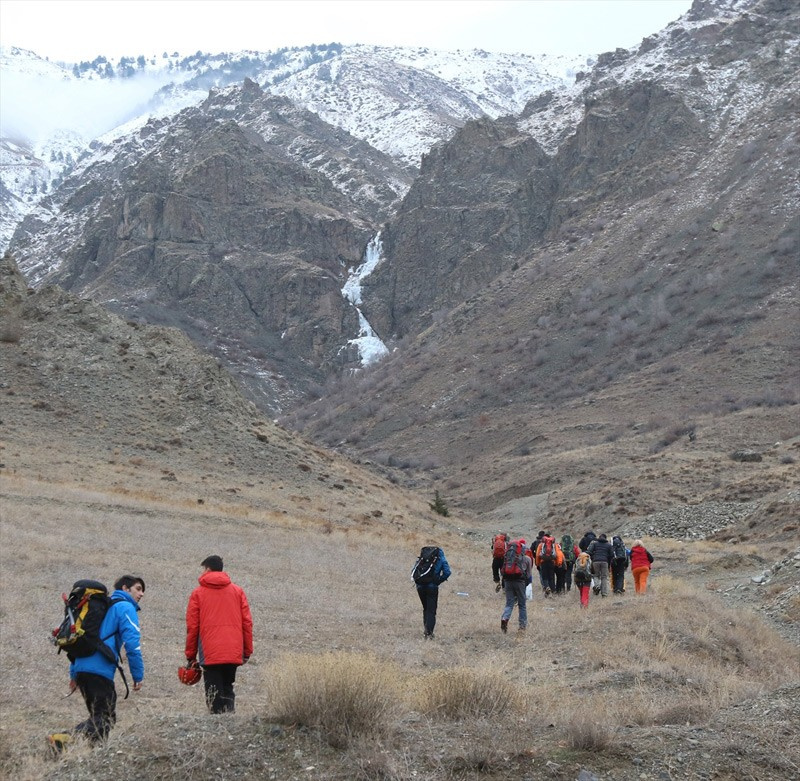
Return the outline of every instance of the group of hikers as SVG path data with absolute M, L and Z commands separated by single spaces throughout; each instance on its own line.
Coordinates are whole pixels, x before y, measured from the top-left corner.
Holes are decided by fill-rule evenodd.
M 104 585 L 92 580 L 77 581 L 65 603 L 65 617 L 60 627 L 53 631 L 53 641 L 70 659 L 70 692 L 81 691 L 89 716 L 70 731 L 48 735 L 49 744 L 57 754 L 78 734 L 94 744 L 104 742 L 116 720 L 115 672 L 119 670 L 128 689 L 119 658 L 124 647 L 135 693 L 141 690 L 144 679 L 138 612 L 146 589 L 143 578 L 126 574 L 116 581 L 110 597 Z M 609 576 L 614 594 L 625 593 L 625 570 L 631 565 L 636 594 L 644 594 L 653 557 L 637 539 L 629 550 L 618 535 L 611 538 L 588 531 L 577 544 L 568 533 L 559 540 L 542 530 L 532 545 L 501 532 L 492 537 L 492 577 L 498 591 L 505 591 L 505 605 L 501 619 L 501 631 L 506 634 L 514 606 L 518 607 L 519 633 L 527 629 L 527 600 L 531 598 L 534 568 L 545 597 L 569 593 L 573 580 L 579 592 L 581 607 L 588 607 L 590 589 L 605 598 L 609 593 Z M 202 561 L 198 586 L 191 592 L 186 611 L 185 667 L 179 669 L 179 679 L 185 683 L 204 681 L 206 706 L 212 714 L 234 712 L 234 685 L 238 667 L 246 663 L 253 652 L 253 622 L 246 594 L 223 569 L 222 557 L 213 554 Z M 424 639 L 434 639 L 439 587 L 452 573 L 442 548 L 432 545 L 423 547 L 411 573 L 423 610 Z
M 124 575 L 115 582 L 113 592 L 109 597 L 104 585 L 96 581 L 84 580 L 75 582 L 69 599 L 65 596 L 65 617 L 61 626 L 53 632 L 55 644 L 67 653 L 70 663 L 70 692 L 81 691 L 89 716 L 68 732 L 55 733 L 48 736 L 49 743 L 55 754 L 61 752 L 75 736 L 84 736 L 92 745 L 104 742 L 116 720 L 117 696 L 114 681 L 116 670 L 120 671 L 127 691 L 127 682 L 119 660 L 124 647 L 135 693 L 141 691 L 144 679 L 144 665 L 141 648 L 138 614 L 146 586 L 141 576 Z M 190 594 L 186 612 L 185 666 L 179 669 L 179 679 L 187 683 L 204 682 L 206 706 L 212 714 L 234 712 L 234 686 L 237 668 L 246 663 L 253 652 L 253 623 L 247 596 L 223 569 L 223 559 L 215 554 L 202 560 L 198 586 Z
M 610 591 L 618 595 L 625 594 L 625 573 L 630 565 L 636 595 L 645 594 L 653 557 L 638 538 L 629 550 L 620 536 L 614 535 L 610 541 L 604 532 L 598 536 L 590 529 L 576 544 L 570 534 L 564 534 L 560 541 L 543 529 L 531 546 L 522 538 L 512 540 L 507 533 L 499 532 L 491 539 L 492 557 L 491 572 L 496 591 L 504 590 L 505 604 L 500 623 L 501 632 L 507 633 L 514 606 L 518 608 L 518 632 L 524 634 L 527 628 L 527 600 L 531 598 L 535 568 L 544 598 L 569 593 L 574 580 L 582 608 L 588 608 L 590 593 L 606 598 Z M 424 639 L 433 639 L 438 601 L 438 587 L 450 577 L 451 569 L 441 548 L 431 545 L 423 547 L 412 570 L 412 575 L 423 609 Z

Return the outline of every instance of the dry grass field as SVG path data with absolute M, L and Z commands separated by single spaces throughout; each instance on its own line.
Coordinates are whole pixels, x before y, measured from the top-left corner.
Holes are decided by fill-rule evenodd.
M 492 513 L 470 515 L 452 506 L 449 518 L 431 512 L 429 483 L 405 484 L 304 440 L 261 417 L 213 360 L 196 352 L 180 333 L 121 321 L 98 306 L 51 288 L 29 294 L 10 264 L 0 264 L 0 327 L 0 376 L 0 777 L 34 781 L 252 779 L 343 781 L 505 781 L 509 779 L 692 779 L 784 781 L 800 774 L 800 591 L 798 579 L 796 432 L 758 465 L 699 459 L 675 447 L 640 462 L 638 472 L 609 447 L 593 462 L 578 454 L 568 482 L 498 499 Z M 58 760 L 47 754 L 45 735 L 69 728 L 84 717 L 84 704 L 68 694 L 68 663 L 47 640 L 61 613 L 60 594 L 86 576 L 110 584 L 123 573 L 140 574 L 147 584 L 141 615 L 146 675 L 143 690 L 118 704 L 118 723 L 103 748 L 74 745 Z M 525 639 L 498 631 L 503 599 L 491 583 L 489 539 L 498 526 L 531 539 L 544 522 L 556 532 L 638 530 L 657 560 L 648 595 L 595 599 L 581 612 L 576 595 L 532 601 Z M 255 654 L 238 675 L 236 714 L 208 716 L 199 690 L 180 685 L 185 605 L 207 554 L 223 555 L 227 571 L 248 593 L 255 621 Z M 421 606 L 408 576 L 419 548 L 432 541 L 444 546 L 454 574 L 442 588 L 435 641 L 423 641 Z M 648 487 L 647 502 L 667 516 L 648 515 L 637 498 L 647 485 L 686 485 L 686 493 L 666 495 Z M 702 519 L 708 539 L 687 538 Z M 768 584 L 756 587 L 750 579 L 768 570 Z M 465 480 L 493 479 L 465 472 Z
M 238 502 L 192 504 L 155 481 L 145 490 L 124 494 L 107 483 L 115 472 L 102 464 L 93 487 L 66 479 L 56 482 L 18 475 L 2 475 L 0 687 L 0 773 L 19 779 L 241 779 L 443 779 L 576 778 L 582 768 L 600 778 L 786 779 L 800 771 L 800 740 L 797 733 L 800 669 L 797 647 L 743 602 L 724 604 L 716 587 L 743 577 L 712 566 L 727 550 L 723 543 L 699 542 L 688 557 L 676 540 L 646 540 L 658 559 L 648 595 L 591 600 L 589 611 L 580 611 L 575 593 L 545 600 L 538 592 L 529 608 L 530 629 L 524 639 L 498 632 L 502 600 L 491 585 L 487 541 L 470 519 L 421 512 L 401 529 L 381 518 L 343 528 L 330 523 L 328 511 L 304 515 L 252 509 L 279 501 L 251 493 L 249 512 Z M 106 747 L 93 750 L 78 744 L 57 761 L 47 755 L 45 735 L 80 721 L 85 707 L 78 697 L 67 697 L 67 661 L 47 642 L 48 633 L 59 620 L 59 594 L 81 576 L 110 582 L 126 571 L 144 576 L 147 587 L 140 614 L 147 671 L 144 689 L 118 705 L 119 720 Z M 200 689 L 181 686 L 175 672 L 182 659 L 183 611 L 203 558 L 211 552 L 224 556 L 227 570 L 249 595 L 255 622 L 255 654 L 237 677 L 237 713 L 216 718 L 205 714 Z M 444 546 L 454 573 L 442 590 L 435 642 L 422 641 L 421 609 L 408 575 L 418 548 L 432 539 Z

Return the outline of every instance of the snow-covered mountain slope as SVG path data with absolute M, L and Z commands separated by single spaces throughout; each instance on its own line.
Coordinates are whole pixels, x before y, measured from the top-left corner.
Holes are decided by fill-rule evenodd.
M 0 248 L 6 247 L 16 223 L 69 172 L 80 156 L 95 147 L 137 132 L 151 119 L 169 117 L 208 98 L 209 90 L 242 83 L 245 78 L 308 109 L 407 166 L 415 167 L 434 143 L 447 139 L 470 118 L 516 113 L 531 98 L 546 90 L 564 90 L 592 58 L 493 54 L 481 51 L 457 52 L 331 44 L 270 52 L 202 54 L 180 59 L 173 55 L 125 57 L 114 63 L 103 57 L 79 64 L 54 64 L 18 47 L 0 50 L 2 80 L 0 137 L 7 142 L 0 163 L 4 208 L 0 220 Z
M 530 102 L 520 116 L 518 126 L 521 131 L 531 134 L 549 153 L 554 153 L 565 139 L 572 134 L 584 115 L 584 109 L 607 91 L 646 81 L 656 82 L 669 91 L 679 94 L 698 120 L 706 124 L 711 133 L 718 131 L 723 124 L 741 122 L 761 100 L 760 85 L 754 88 L 752 70 L 765 70 L 755 80 L 766 81 L 770 71 L 797 57 L 800 46 L 800 31 L 790 26 L 776 32 L 768 23 L 768 15 L 794 6 L 790 0 L 696 0 L 689 12 L 629 50 L 621 49 L 600 55 L 592 72 L 581 73 L 571 89 L 542 94 Z M 718 43 L 726 35 L 725 43 Z M 771 89 L 780 90 L 777 84 Z

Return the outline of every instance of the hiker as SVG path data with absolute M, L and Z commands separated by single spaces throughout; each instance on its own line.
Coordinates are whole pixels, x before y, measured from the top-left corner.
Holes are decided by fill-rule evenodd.
M 576 558 L 580 551 L 570 534 L 564 534 L 561 539 L 560 545 L 564 556 L 564 562 L 561 568 L 556 570 L 556 593 L 567 593 L 571 590 L 573 566 Z
M 578 544 L 580 551 L 586 551 L 591 543 L 593 541 L 597 538 L 593 530 L 588 530 L 581 539 Z
M 498 532 L 492 539 L 492 572 L 493 580 L 496 585 L 495 592 L 499 592 L 503 586 L 501 579 L 500 572 L 502 565 L 509 538 L 508 533 Z
M 556 590 L 555 570 L 563 565 L 564 556 L 559 545 L 551 534 L 546 533 L 542 538 L 536 549 L 535 556 L 536 565 L 539 569 L 541 578 L 544 583 L 544 592 L 546 598 Z
M 629 561 L 629 552 L 626 548 L 624 542 L 620 536 L 616 535 L 612 537 L 612 548 L 611 577 L 613 593 L 620 595 L 625 592 L 624 583 L 625 570 L 627 569 Z
M 532 581 L 532 560 L 523 538 L 509 543 L 503 565 L 503 575 L 505 583 L 506 604 L 501 617 L 501 632 L 507 633 L 508 623 L 516 603 L 518 608 L 519 635 L 525 634 L 527 626 L 526 588 Z
M 587 549 L 592 561 L 592 565 L 595 578 L 594 592 L 596 596 L 599 593 L 603 597 L 608 596 L 609 590 L 609 570 L 613 557 L 613 549 L 605 533 L 601 533 L 598 538 L 592 541 Z
M 590 591 L 592 582 L 592 564 L 590 555 L 584 551 L 580 551 L 576 558 L 573 568 L 573 578 L 580 597 L 580 603 L 582 608 L 588 608 Z
M 451 576 L 451 570 L 444 553 L 440 547 L 433 545 L 423 546 L 412 570 L 412 575 L 423 610 L 424 639 L 433 641 L 438 605 L 439 586 Z
M 535 553 L 539 545 L 546 534 L 546 530 L 540 530 L 538 533 L 536 538 L 528 550 L 530 551 L 531 558 L 537 571 L 542 591 L 544 591 L 547 585 L 544 575 L 535 560 Z
M 252 618 L 247 598 L 242 588 L 232 582 L 230 576 L 223 571 L 223 559 L 217 555 L 211 555 L 202 561 L 203 572 L 198 579 L 199 584 L 190 595 L 186 612 L 186 631 L 185 656 L 189 665 L 199 663 L 202 668 L 207 708 L 213 714 L 235 712 L 234 684 L 238 667 L 246 663 L 253 653 Z
M 634 543 L 630 551 L 630 561 L 635 587 L 635 593 L 642 596 L 646 591 L 647 581 L 654 558 L 644 546 L 641 540 L 637 539 Z
M 116 704 L 117 698 L 114 679 L 119 663 L 120 652 L 124 646 L 135 693 L 141 690 L 144 676 L 144 667 L 141 649 L 138 615 L 140 601 L 145 591 L 145 584 L 142 578 L 125 574 L 115 582 L 111 602 L 100 625 L 99 638 L 113 653 L 109 654 L 100 650 L 91 655 L 76 657 L 70 663 L 70 693 L 79 690 L 83 697 L 90 717 L 74 727 L 71 733 L 59 733 L 49 736 L 50 745 L 57 751 L 62 750 L 70 740 L 72 735 L 84 735 L 94 746 L 106 740 L 112 727 L 116 721 Z

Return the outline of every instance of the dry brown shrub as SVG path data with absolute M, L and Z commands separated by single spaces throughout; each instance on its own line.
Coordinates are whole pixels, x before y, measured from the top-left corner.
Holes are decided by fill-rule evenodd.
M 400 676 L 396 666 L 371 654 L 343 652 L 319 654 L 285 655 L 269 668 L 266 679 L 274 720 L 284 724 L 296 724 L 319 729 L 327 741 L 335 747 L 345 747 L 356 736 L 386 734 L 392 717 L 399 711 Z
M 448 669 L 436 670 L 422 677 L 418 685 L 418 706 L 421 712 L 431 715 L 439 715 L 454 719 L 473 717 L 487 717 L 520 710 L 523 704 L 519 685 L 505 675 L 495 670 L 461 666 Z

